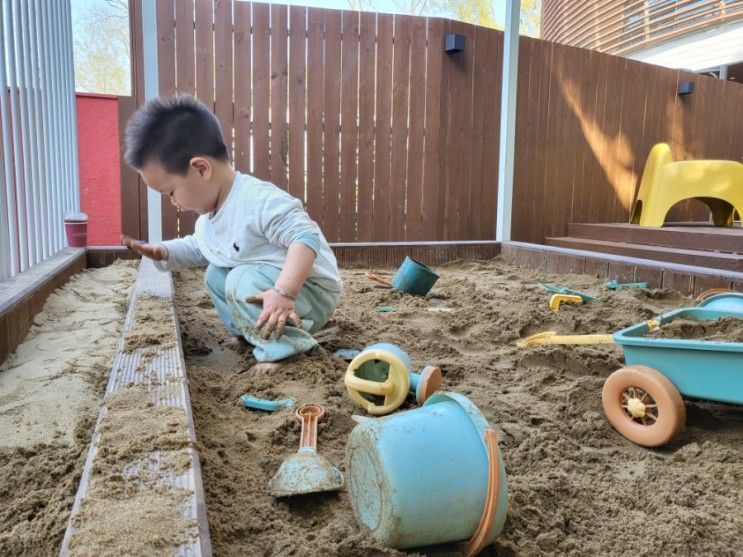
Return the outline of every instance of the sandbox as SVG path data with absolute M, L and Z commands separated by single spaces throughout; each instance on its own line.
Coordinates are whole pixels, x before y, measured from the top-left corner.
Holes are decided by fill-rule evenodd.
M 226 348 L 227 335 L 203 287 L 203 270 L 189 270 L 174 274 L 176 307 L 180 321 L 212 546 L 215 555 L 317 555 L 394 555 L 403 553 L 381 547 L 356 525 L 345 491 L 277 500 L 269 496 L 265 486 L 284 458 L 297 450 L 299 426 L 290 409 L 269 413 L 245 409 L 237 400 L 243 394 L 325 404 L 327 413 L 319 428 L 320 451 L 332 462 L 343 469 L 347 436 L 355 424 L 350 416 L 364 412 L 349 399 L 342 380 L 347 363 L 331 353 L 340 348 L 360 349 L 375 342 L 393 342 L 408 352 L 418 370 L 428 363 L 442 367 L 444 388 L 467 395 L 497 429 L 508 477 L 509 509 L 505 527 L 492 551 L 498 554 L 630 553 L 682 553 L 731 554 L 743 544 L 740 487 L 743 476 L 743 407 L 687 400 L 687 428 L 672 444 L 651 451 L 632 444 L 612 429 L 601 411 L 601 389 L 604 379 L 623 364 L 621 347 L 610 345 L 516 347 L 516 340 L 547 329 L 567 334 L 608 333 L 695 301 L 668 289 L 610 291 L 603 286 L 604 279 L 586 275 L 559 275 L 517 267 L 497 259 L 437 266 L 441 278 L 425 299 L 378 288 L 365 277 L 365 269 L 344 270 L 345 294 L 330 323 L 317 336 L 324 350 L 292 359 L 272 376 L 250 376 L 253 356 Z M 24 446 L 2 447 L 0 554 L 58 552 L 111 358 L 94 341 L 87 349 L 101 355 L 95 382 L 97 391 L 80 417 L 45 406 L 49 424 L 63 415 L 72 417 L 58 427 L 57 439 L 29 437 Z M 106 332 L 113 350 L 125 311 L 127 291 L 136 271 L 130 264 L 121 264 L 73 278 L 71 298 L 91 289 L 73 287 L 91 273 L 115 273 L 117 298 L 104 294 L 117 309 Z M 558 313 L 551 311 L 539 282 L 557 283 L 599 295 L 599 300 L 578 306 L 563 306 Z M 0 385 L 25 353 L 30 366 L 45 358 L 31 336 L 0 371 Z M 43 344 L 60 347 L 80 323 L 94 318 L 83 312 L 84 318 L 60 323 Z M 421 555 L 452 551 L 452 547 L 420 548 Z M 70 315 L 86 311 L 71 306 L 63 311 Z M 10 404 L 0 417 L 14 416 Z M 35 394 L 48 390 L 43 381 Z M 102 289 L 106 280 L 94 278 Z M 12 403 L 23 407 L 22 397 Z

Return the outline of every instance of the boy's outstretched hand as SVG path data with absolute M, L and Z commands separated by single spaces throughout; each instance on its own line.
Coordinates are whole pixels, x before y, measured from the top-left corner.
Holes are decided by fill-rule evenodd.
M 298 328 L 302 327 L 301 321 L 296 313 L 295 302 L 272 290 L 268 290 L 260 294 L 247 297 L 245 302 L 262 305 L 263 309 L 256 323 L 255 330 L 258 335 L 265 340 L 269 339 L 271 332 L 275 332 L 276 340 L 281 339 L 288 320 Z
M 125 235 L 121 235 L 121 241 L 123 245 L 140 255 L 145 256 L 158 261 L 168 259 L 168 252 L 166 246 L 159 244 L 151 244 L 138 240 L 137 240 Z

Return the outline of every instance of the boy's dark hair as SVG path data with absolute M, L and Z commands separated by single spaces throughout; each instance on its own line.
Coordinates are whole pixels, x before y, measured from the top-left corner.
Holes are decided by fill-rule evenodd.
M 168 99 L 162 98 L 152 99 L 135 112 L 127 124 L 125 136 L 126 145 L 125 162 L 136 170 L 140 170 L 151 160 L 158 161 L 170 173 L 183 176 L 187 173 L 189 162 L 194 156 L 209 156 L 219 160 L 230 161 L 218 119 L 206 106 L 192 97 L 183 95 Z

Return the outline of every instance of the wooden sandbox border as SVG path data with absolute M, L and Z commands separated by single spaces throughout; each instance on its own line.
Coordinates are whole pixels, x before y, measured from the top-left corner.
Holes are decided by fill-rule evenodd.
M 743 273 L 624 256 L 517 242 L 504 242 L 501 247 L 501 255 L 507 261 L 519 266 L 545 270 L 554 273 L 577 274 L 588 274 L 610 279 L 616 279 L 622 282 L 647 282 L 651 288 L 666 288 L 675 290 L 685 295 L 697 295 L 711 288 L 725 288 L 743 292 Z

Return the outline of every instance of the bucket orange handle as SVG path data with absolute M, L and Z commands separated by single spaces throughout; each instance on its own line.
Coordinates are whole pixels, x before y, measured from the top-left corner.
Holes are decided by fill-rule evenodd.
M 489 464 L 488 475 L 488 483 L 484 509 L 479 523 L 470 540 L 460 545 L 460 552 L 463 557 L 472 557 L 478 554 L 484 547 L 497 515 L 500 483 L 500 456 L 496 432 L 489 427 L 485 433 Z

